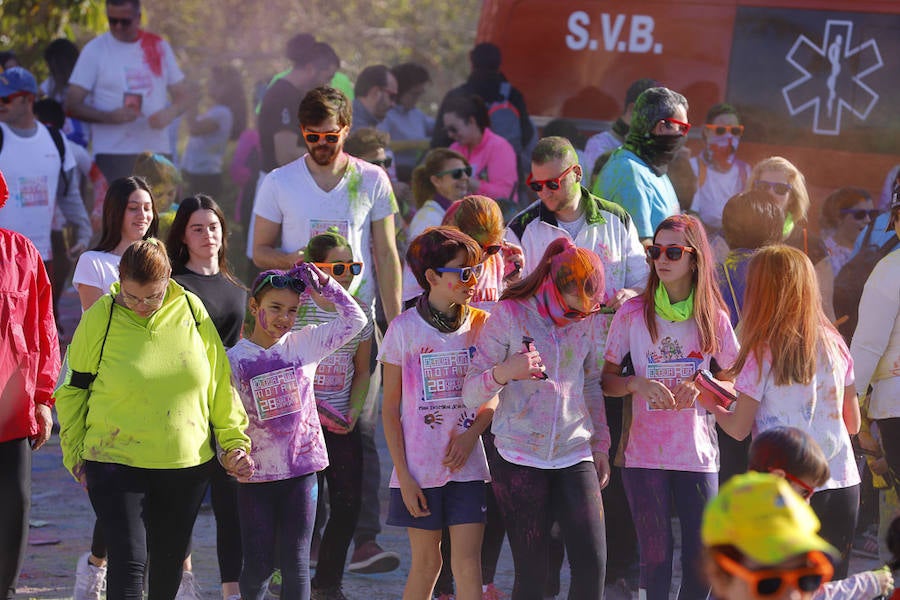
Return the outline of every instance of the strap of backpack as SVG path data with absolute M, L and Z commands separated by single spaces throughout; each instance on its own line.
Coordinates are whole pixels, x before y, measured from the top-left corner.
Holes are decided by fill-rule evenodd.
M 65 162 L 66 146 L 62 134 L 59 129 L 50 126 L 46 126 L 49 133 L 57 149 L 60 159 L 60 176 L 64 184 L 63 191 L 64 196 L 68 192 L 69 182 L 65 172 Z
M 894 235 L 891 239 L 880 247 L 880 251 L 885 254 L 886 254 L 893 250 L 900 242 L 900 237 Z
M 511 84 L 507 81 L 503 81 L 500 86 L 500 91 L 501 97 L 503 101 L 508 101 L 511 91 Z
M 97 362 L 97 366 L 93 373 L 87 372 L 83 372 L 72 370 L 69 384 L 74 387 L 81 389 L 88 390 L 98 374 L 101 361 L 111 324 L 112 317 L 115 304 L 115 297 L 110 293 L 111 300 L 110 309 L 107 324 L 103 337 Z

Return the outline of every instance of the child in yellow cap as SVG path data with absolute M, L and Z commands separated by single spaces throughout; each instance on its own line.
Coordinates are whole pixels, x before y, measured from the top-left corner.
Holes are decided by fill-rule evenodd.
M 768 599 L 775 600 L 785 598 L 811 600 L 821 586 L 831 578 L 834 570 L 826 555 L 837 556 L 837 551 L 817 534 L 821 524 L 810 507 L 791 487 L 785 479 L 772 474 L 751 472 L 731 478 L 704 510 L 701 535 L 706 552 L 705 568 L 715 599 L 722 600 Z

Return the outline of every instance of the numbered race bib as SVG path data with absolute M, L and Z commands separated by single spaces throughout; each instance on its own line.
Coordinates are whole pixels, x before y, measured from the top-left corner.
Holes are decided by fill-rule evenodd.
M 299 386 L 295 370 L 292 366 L 253 377 L 250 381 L 251 388 L 259 419 L 264 421 L 300 411 L 301 407 Z
M 450 400 L 458 400 L 462 398 L 462 387 L 469 364 L 469 352 L 465 349 L 421 354 L 420 359 L 423 389 L 423 402 L 436 402 Z

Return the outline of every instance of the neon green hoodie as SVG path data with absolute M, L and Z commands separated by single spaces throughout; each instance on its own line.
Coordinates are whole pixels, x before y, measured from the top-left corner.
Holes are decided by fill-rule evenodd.
M 199 465 L 214 457 L 210 437 L 212 432 L 224 452 L 241 447 L 249 453 L 250 441 L 244 432 L 248 424 L 247 415 L 230 382 L 230 367 L 220 338 L 201 300 L 170 279 L 163 305 L 146 320 L 121 305 L 110 306 L 119 290 L 119 282 L 83 314 L 68 351 L 68 367 L 55 393 L 64 463 L 70 472 L 84 460 L 112 463 L 151 469 L 184 468 Z M 71 385 L 72 370 L 98 374 L 88 391 Z M 100 351 L 108 323 L 109 328 L 99 367 Z

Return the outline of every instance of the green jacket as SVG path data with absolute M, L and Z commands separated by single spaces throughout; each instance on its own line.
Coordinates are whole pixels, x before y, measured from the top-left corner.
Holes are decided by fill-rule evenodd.
M 201 464 L 213 458 L 212 432 L 223 451 L 241 447 L 249 452 L 250 440 L 245 433 L 248 417 L 230 382 L 230 366 L 218 334 L 201 300 L 170 279 L 163 305 L 146 320 L 119 304 L 110 306 L 119 290 L 119 283 L 84 313 L 68 350 L 66 370 L 55 393 L 64 463 L 70 472 L 84 460 L 112 463 L 151 469 L 185 468 Z M 98 374 L 88 390 L 72 385 L 72 371 Z

